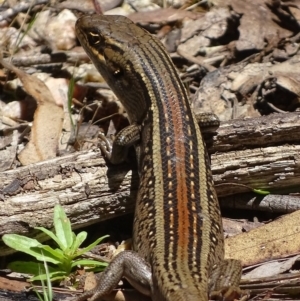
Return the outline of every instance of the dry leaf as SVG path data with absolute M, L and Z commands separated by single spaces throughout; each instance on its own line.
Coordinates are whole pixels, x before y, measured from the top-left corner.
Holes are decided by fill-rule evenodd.
M 285 272 L 291 269 L 295 262 L 299 259 L 300 255 L 296 255 L 298 256 L 293 256 L 293 257 L 283 261 L 277 261 L 267 262 L 261 265 L 250 272 L 243 276 L 243 280 L 249 279 L 254 279 L 268 277 L 276 276 L 277 275 Z
M 133 22 L 137 23 L 141 23 L 145 24 L 150 23 L 164 23 L 162 24 L 173 22 L 187 17 L 188 18 L 195 19 L 203 14 L 188 11 L 184 10 L 179 10 L 171 8 L 166 8 L 164 9 L 158 9 L 151 11 L 149 11 L 133 13 L 128 16 Z
M 3 171 L 10 169 L 16 157 L 17 148 L 18 144 L 18 132 L 19 131 L 15 130 L 8 135 L 3 137 L 0 140 L 1 157 L 0 164 L 0 172 Z
M 58 143 L 62 128 L 63 114 L 63 109 L 55 104 L 55 101 L 51 93 L 45 84 L 37 78 L 28 74 L 8 63 L 0 59 L 1 64 L 6 68 L 16 73 L 19 78 L 22 82 L 25 90 L 30 95 L 37 101 L 38 106 L 36 112 L 35 110 L 34 119 L 30 140 L 24 149 L 19 155 L 19 159 L 23 165 L 27 165 L 56 157 L 58 147 Z
M 275 221 L 253 230 L 247 233 L 243 233 L 225 240 L 225 257 L 237 259 L 242 261 L 243 266 L 247 266 L 274 259 L 285 257 L 300 252 L 300 247 L 299 243 L 300 239 L 300 211 L 296 211 Z
M 278 24 L 280 22 L 277 17 L 271 10 L 275 7 L 271 7 L 269 1 L 254 0 L 254 1 L 226 0 L 223 5 L 229 4 L 233 10 L 242 16 L 240 21 L 239 32 L 240 33 L 238 41 L 236 43 L 236 47 L 237 51 L 258 50 L 262 50 L 265 46 L 266 40 L 273 40 L 274 46 L 280 40 L 291 35 L 291 32 Z

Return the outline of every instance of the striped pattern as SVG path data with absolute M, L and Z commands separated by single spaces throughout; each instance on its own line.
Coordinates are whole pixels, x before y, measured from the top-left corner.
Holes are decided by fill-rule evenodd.
M 131 123 L 142 125 L 139 164 L 140 182 L 134 222 L 134 249 L 151 264 L 153 277 L 153 300 L 192 301 L 208 299 L 208 276 L 213 267 L 224 258 L 222 228 L 219 206 L 213 184 L 207 155 L 198 125 L 190 107 L 187 93 L 170 58 L 159 40 L 136 26 L 127 18 L 120 16 L 108 16 L 93 16 L 84 20 L 84 32 L 78 30 L 77 34 L 86 51 L 99 71 L 127 110 Z

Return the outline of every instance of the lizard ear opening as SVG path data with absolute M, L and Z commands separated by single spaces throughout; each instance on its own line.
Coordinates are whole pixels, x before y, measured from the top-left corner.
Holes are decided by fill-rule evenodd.
M 119 68 L 114 71 L 114 75 L 115 77 L 119 77 L 123 75 L 123 73 L 121 69 Z

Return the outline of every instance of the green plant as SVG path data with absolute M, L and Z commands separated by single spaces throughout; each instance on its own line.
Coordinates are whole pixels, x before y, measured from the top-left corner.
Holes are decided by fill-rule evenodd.
M 36 20 L 36 16 L 35 14 L 29 23 L 26 30 L 22 33 L 21 34 L 21 30 L 23 27 L 24 23 L 22 24 L 16 40 L 16 43 L 13 51 L 13 55 L 19 50 L 19 46 L 24 38 L 28 33 L 30 29 L 31 29 L 34 24 Z M 27 16 L 29 13 L 31 8 L 27 11 Z M 25 23 L 25 18 L 24 21 Z
M 49 272 L 48 266 L 46 261 L 44 259 L 44 267 L 47 279 L 46 280 L 46 285 L 44 281 L 45 280 L 41 280 L 43 292 L 43 295 L 41 295 L 34 287 L 33 289 L 37 295 L 40 301 L 52 301 L 53 299 L 53 293 L 51 281 L 50 277 Z
M 75 126 L 74 121 L 73 121 L 71 112 L 72 110 L 72 103 L 73 97 L 76 81 L 80 80 L 79 79 L 75 79 L 74 75 L 74 71 L 70 79 L 68 86 L 68 95 L 67 93 L 68 99 L 68 110 L 71 124 L 73 129 L 75 128 Z
M 71 273 L 73 268 L 79 265 L 82 265 L 95 268 L 96 267 L 104 268 L 108 264 L 103 262 L 87 259 L 76 259 L 81 255 L 90 250 L 102 241 L 106 236 L 99 238 L 93 243 L 82 249 L 78 249 L 87 236 L 87 232 L 80 232 L 77 236 L 72 232 L 70 220 L 67 217 L 63 209 L 60 205 L 56 205 L 54 209 L 54 225 L 55 233 L 52 232 L 42 227 L 35 227 L 50 237 L 56 243 L 59 248 L 54 249 L 48 245 L 42 244 L 35 239 L 15 234 L 6 234 L 2 237 L 5 244 L 14 249 L 28 254 L 34 257 L 39 261 L 44 261 L 49 263 L 48 272 L 51 281 L 64 279 Z M 29 281 L 42 280 L 47 280 L 47 275 L 46 270 L 40 266 L 40 264 L 36 262 L 24 262 L 19 261 L 9 264 L 9 268 L 15 271 L 27 273 L 35 275 Z
M 253 189 L 254 192 L 261 195 L 269 195 L 270 193 L 270 191 L 268 191 L 260 189 Z

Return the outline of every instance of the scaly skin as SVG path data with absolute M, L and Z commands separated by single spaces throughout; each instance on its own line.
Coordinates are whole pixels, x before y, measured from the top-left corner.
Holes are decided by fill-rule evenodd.
M 83 300 L 93 295 L 92 300 L 104 296 L 113 289 L 123 275 L 140 291 L 152 297 L 153 301 L 192 301 L 207 300 L 210 292 L 219 288 L 225 283 L 217 284 L 217 280 L 227 267 L 231 269 L 228 285 L 238 285 L 241 269 L 239 262 L 234 260 L 224 261 L 224 242 L 220 210 L 214 186 L 207 153 L 196 119 L 190 107 L 188 95 L 170 58 L 160 41 L 123 16 L 103 16 L 95 15 L 80 18 L 76 24 L 76 33 L 81 44 L 99 71 L 126 109 L 132 127 L 124 130 L 117 137 L 111 156 L 112 161 L 116 163 L 122 159 L 119 155 L 121 149 L 135 144 L 138 155 L 140 182 L 136 205 L 133 234 L 134 252 L 121 253 L 114 259 L 101 278 L 99 285 L 96 289 L 81 296 L 76 300 Z

